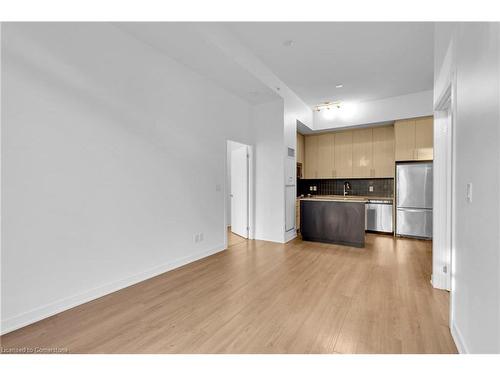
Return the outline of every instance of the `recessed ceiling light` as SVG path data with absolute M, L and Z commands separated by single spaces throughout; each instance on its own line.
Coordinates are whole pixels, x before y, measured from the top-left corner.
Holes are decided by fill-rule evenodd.
M 283 42 L 283 46 L 288 47 L 292 47 L 294 45 L 294 41 L 292 40 L 287 40 Z
M 338 84 L 334 87 L 338 88 L 342 88 L 343 86 L 343 84 Z

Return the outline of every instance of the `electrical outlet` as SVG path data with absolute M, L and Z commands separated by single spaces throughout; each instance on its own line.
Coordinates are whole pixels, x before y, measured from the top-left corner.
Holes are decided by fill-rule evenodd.
M 369 186 L 369 192 L 373 192 L 373 186 Z
M 203 232 L 199 232 L 201 233 L 196 233 L 194 236 L 194 241 L 195 243 L 199 243 L 199 242 L 203 241 L 204 237 L 204 236 Z

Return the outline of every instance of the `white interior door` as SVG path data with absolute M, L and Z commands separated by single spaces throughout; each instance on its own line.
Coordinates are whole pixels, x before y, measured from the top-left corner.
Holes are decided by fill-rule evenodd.
M 248 238 L 248 171 L 247 146 L 242 146 L 242 147 L 232 150 L 231 155 L 231 231 L 241 237 Z

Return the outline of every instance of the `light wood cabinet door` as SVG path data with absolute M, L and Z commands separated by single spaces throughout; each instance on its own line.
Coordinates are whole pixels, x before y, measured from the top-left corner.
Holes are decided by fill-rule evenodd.
M 304 175 L 306 179 L 311 179 L 318 178 L 318 135 L 309 135 L 305 137 L 305 168 Z
M 353 176 L 352 171 L 353 171 L 352 164 L 352 131 L 341 132 L 335 133 L 334 144 L 334 154 L 335 176 L 337 178 L 350 178 Z
M 373 177 L 393 178 L 395 170 L 394 147 L 394 126 L 385 126 L 383 127 L 377 127 L 373 128 Z
M 296 163 L 301 163 L 304 167 L 304 158 L 305 160 L 304 153 L 304 147 L 305 149 L 304 140 L 304 135 L 297 133 L 296 144 Z
M 297 199 L 296 202 L 296 219 L 295 223 L 296 227 L 296 230 L 300 230 L 300 200 Z
M 395 133 L 395 161 L 415 160 L 417 156 L 416 157 L 415 142 L 415 120 L 397 120 L 394 125 Z
M 373 154 L 372 129 L 369 128 L 352 131 L 352 177 L 373 177 L 373 167 L 372 162 Z
M 433 117 L 427 117 L 425 118 L 420 118 L 415 120 L 415 138 L 416 160 L 433 160 Z
M 334 178 L 334 139 L 335 137 L 333 133 L 326 133 L 318 136 L 318 161 L 317 166 L 318 178 Z

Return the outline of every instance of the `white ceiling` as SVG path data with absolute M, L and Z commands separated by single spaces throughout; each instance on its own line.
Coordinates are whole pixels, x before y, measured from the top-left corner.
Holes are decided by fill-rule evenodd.
M 331 22 L 325 23 L 259 22 L 257 23 L 226 23 L 225 26 L 299 96 L 309 105 L 313 106 L 327 100 L 356 101 L 373 100 L 433 89 L 433 23 L 392 23 L 388 22 L 372 23 L 349 23 Z M 293 45 L 289 47 L 284 46 L 284 41 L 293 40 Z M 343 88 L 337 89 L 336 84 L 344 84 Z
M 207 39 L 198 28 L 196 23 L 168 22 L 122 22 L 113 24 L 139 40 L 162 52 L 201 75 L 243 99 L 253 104 L 257 104 L 277 99 L 277 95 L 270 89 L 235 61 Z

